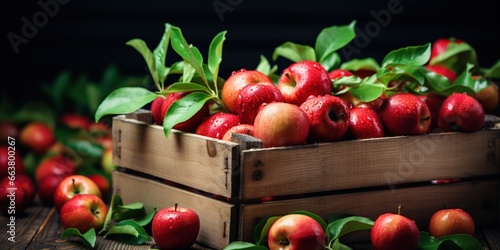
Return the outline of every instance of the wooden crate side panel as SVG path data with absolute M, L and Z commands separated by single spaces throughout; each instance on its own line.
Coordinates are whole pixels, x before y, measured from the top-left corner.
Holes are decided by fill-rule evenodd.
M 421 136 L 391 137 L 358 141 L 348 141 L 287 148 L 244 150 L 242 154 L 242 187 L 241 194 L 242 198 L 252 198 L 316 192 L 330 190 L 337 190 L 375 186 L 382 186 L 425 181 L 446 178 L 462 178 L 497 174 L 500 163 L 500 145 L 494 142 L 500 138 L 500 129 L 469 133 L 451 133 L 433 134 Z
M 232 193 L 236 193 L 238 186 L 234 186 L 234 181 L 230 179 L 236 175 L 232 173 L 234 164 L 239 164 L 239 151 L 237 143 L 225 142 L 179 131 L 172 131 L 167 139 L 164 134 L 161 126 L 151 125 L 132 119 L 128 119 L 123 116 L 118 116 L 113 119 L 113 162 L 120 166 L 168 180 L 205 191 L 231 198 Z
M 428 222 L 434 211 L 442 208 L 444 203 L 447 207 L 459 207 L 469 212 L 474 219 L 477 227 L 496 223 L 497 215 L 497 188 L 498 182 L 495 180 L 487 181 L 428 186 L 389 190 L 355 193 L 278 201 L 242 206 L 240 218 L 240 239 L 247 241 L 253 240 L 253 233 L 255 224 L 262 219 L 271 216 L 282 215 L 299 210 L 306 210 L 317 214 L 326 219 L 332 215 L 344 213 L 368 217 L 375 220 L 377 216 L 386 212 L 397 213 L 398 203 L 403 205 L 402 214 L 415 220 L 420 230 L 427 230 Z
M 166 207 L 170 207 L 177 203 L 179 206 L 193 209 L 199 215 L 201 227 L 197 242 L 210 247 L 221 249 L 235 239 L 237 230 L 237 221 L 233 220 L 236 215 L 236 207 L 232 204 L 213 199 L 177 188 L 166 185 L 162 183 L 128 174 L 118 171 L 113 171 L 113 191 L 122 197 L 124 204 L 128 204 L 134 202 L 141 202 L 145 205 L 146 211 L 150 211 L 154 208 L 160 209 Z

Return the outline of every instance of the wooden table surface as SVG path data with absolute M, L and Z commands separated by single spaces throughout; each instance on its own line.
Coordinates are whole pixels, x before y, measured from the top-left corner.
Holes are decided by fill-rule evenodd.
M 27 249 L 85 249 L 80 240 L 75 238 L 65 239 L 61 239 L 63 229 L 59 221 L 59 216 L 57 212 L 54 208 L 44 207 L 37 203 L 28 208 L 25 215 L 21 217 L 16 217 L 15 222 L 15 243 L 8 240 L 11 235 L 7 233 L 8 229 L 9 218 L 4 215 L 0 216 L 0 225 L 5 228 L 0 231 L 0 249 L 10 250 Z M 494 225 L 478 229 L 475 236 L 482 242 L 485 250 L 496 250 L 500 249 L 500 225 Z M 98 235 L 95 249 L 125 249 L 129 250 L 152 249 L 157 249 L 152 241 L 143 245 L 129 245 L 121 243 L 117 241 L 104 239 Z M 370 249 L 369 243 L 361 243 L 352 247 L 356 249 Z M 191 249 L 206 250 L 212 249 L 197 245 L 193 245 Z

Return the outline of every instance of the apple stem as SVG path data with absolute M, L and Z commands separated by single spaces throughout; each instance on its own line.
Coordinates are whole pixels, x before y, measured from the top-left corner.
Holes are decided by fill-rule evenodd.
M 178 203 L 175 203 L 174 207 L 174 211 L 177 211 Z
M 78 190 L 75 183 L 75 179 L 73 177 L 72 182 L 72 184 L 76 194 L 77 192 L 78 194 Z
M 296 81 L 295 83 L 294 79 L 291 78 L 288 72 L 286 72 L 285 75 L 293 84 L 294 87 L 296 85 Z
M 398 215 L 401 215 L 401 211 L 403 208 L 404 207 L 400 204 L 398 204 Z

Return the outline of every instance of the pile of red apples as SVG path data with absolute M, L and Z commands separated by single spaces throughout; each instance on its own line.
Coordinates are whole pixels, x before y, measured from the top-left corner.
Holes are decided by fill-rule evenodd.
M 189 119 L 176 125 L 174 129 L 229 141 L 233 133 L 246 134 L 260 139 L 265 147 L 289 146 L 345 140 L 377 138 L 388 136 L 418 135 L 441 132 L 474 132 L 484 128 L 485 114 L 496 112 L 499 105 L 499 88 L 494 82 L 475 95 L 456 92 L 445 96 L 433 93 L 418 94 L 405 91 L 393 92 L 389 95 L 383 94 L 375 100 L 368 102 L 361 101 L 348 92 L 336 94 L 333 83 L 338 79 L 348 76 L 368 77 L 377 72 L 364 70 L 352 71 L 344 69 L 335 69 L 328 72 L 320 63 L 313 61 L 292 62 L 281 74 L 276 82 L 266 75 L 256 70 L 241 69 L 233 72 L 226 80 L 221 91 L 221 98 L 226 110 L 211 112 L 211 104 L 207 103 L 201 110 Z M 164 116 L 172 103 L 186 95 L 186 91 L 169 94 L 164 98 L 159 97 L 152 102 L 151 109 L 155 123 L 162 126 Z M 457 74 L 446 67 L 438 65 L 426 65 L 427 70 L 443 76 L 453 82 Z M 440 39 L 432 45 L 431 60 L 446 50 L 446 43 L 450 40 Z

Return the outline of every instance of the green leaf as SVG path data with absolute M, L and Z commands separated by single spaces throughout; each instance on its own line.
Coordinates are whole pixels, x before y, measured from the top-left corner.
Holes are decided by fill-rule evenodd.
M 165 94 L 179 92 L 192 92 L 197 91 L 201 92 L 210 93 L 210 89 L 207 88 L 207 87 L 197 83 L 187 82 L 178 82 L 171 84 L 168 88 L 160 92 L 160 94 Z
M 293 214 L 300 214 L 308 216 L 314 219 L 321 225 L 324 230 L 326 230 L 327 225 L 324 219 L 321 217 L 311 212 L 303 210 L 297 210 L 299 211 L 294 211 L 290 213 Z
M 220 64 L 222 60 L 222 56 L 223 44 L 225 40 L 226 31 L 224 31 L 219 33 L 213 38 L 209 47 L 208 60 L 208 67 L 211 73 L 212 73 L 213 79 L 217 79 L 219 71 Z M 214 82 L 214 86 L 218 85 L 216 84 L 218 83 Z
M 338 250 L 351 250 L 353 249 L 349 247 L 340 242 L 339 238 L 335 239 L 331 245 L 331 249 Z
M 158 89 L 160 89 L 160 80 L 158 76 L 158 72 L 156 66 L 156 62 L 155 57 L 152 52 L 147 45 L 142 39 L 132 39 L 127 42 L 126 45 L 130 46 L 137 50 L 143 57 L 147 65 L 154 82 Z
M 200 92 L 193 92 L 176 101 L 172 103 L 165 116 L 163 126 L 164 133 L 167 138 L 172 128 L 177 124 L 185 121 L 191 118 L 195 114 L 204 106 L 206 102 L 212 98 L 212 96 L 208 94 Z
M 125 205 L 117 205 L 115 208 L 113 218 L 114 220 L 119 221 L 130 219 L 134 219 L 143 217 L 146 214 L 145 209 L 143 203 L 137 202 Z
M 467 64 L 474 64 L 474 70 L 478 70 L 478 62 L 476 53 L 473 47 L 467 43 L 463 42 L 461 43 L 450 43 L 447 48 L 446 51 L 429 61 L 429 65 L 442 65 L 448 68 L 453 70 L 457 75 L 461 73 L 467 68 Z
M 140 225 L 143 227 L 144 227 L 152 222 L 152 220 L 155 215 L 157 211 L 156 207 L 155 209 L 154 207 L 153 210 L 147 213 L 143 218 L 138 219 L 134 220 Z
M 56 108 L 60 108 L 63 107 L 64 97 L 64 91 L 71 82 L 71 78 L 72 74 L 71 71 L 66 70 L 57 74 L 52 84 L 44 84 L 41 86 L 41 90 L 50 98 Z
M 124 204 L 123 203 L 121 196 L 117 194 L 114 194 L 109 205 L 108 210 L 103 227 L 99 232 L 99 234 L 101 234 L 107 231 L 112 227 L 115 222 L 113 218 L 113 215 L 114 217 L 116 207 L 117 207 Z
M 152 72 L 157 75 L 158 82 L 160 86 L 159 86 L 158 90 L 162 90 L 164 86 L 164 82 L 166 77 L 165 70 L 166 72 L 165 62 L 167 54 L 169 43 L 171 27 L 172 27 L 170 24 L 166 23 L 165 25 L 165 29 L 164 33 L 160 42 L 153 52 L 152 51 L 155 62 L 155 64 L 156 72 Z
M 261 55 L 260 58 L 259 64 L 257 65 L 256 70 L 266 75 L 272 79 L 274 83 L 278 81 L 274 81 L 275 78 L 279 78 L 279 75 L 276 74 L 278 67 L 277 65 L 273 65 L 273 67 L 271 67 L 270 63 L 267 58 L 263 55 Z
M 51 128 L 55 128 L 56 124 L 56 116 L 55 111 L 51 107 L 44 103 L 38 102 L 29 102 L 25 104 L 20 108 L 16 107 L 17 108 L 13 115 L 9 117 L 9 120 L 18 123 L 25 123 L 29 122 L 34 121 L 42 122 L 48 124 Z
M 103 117 L 107 115 L 127 114 L 135 111 L 141 108 L 145 105 L 153 101 L 158 95 L 144 88 L 140 87 L 122 87 L 111 92 L 101 103 L 97 109 L 95 116 L 95 121 L 97 122 Z
M 379 64 L 378 63 L 374 58 L 369 57 L 367 58 L 355 58 L 349 61 L 345 62 L 340 65 L 340 68 L 352 71 L 365 70 L 370 70 L 375 72 L 379 70 L 380 68 Z
M 417 250 L 437 250 L 441 249 L 454 250 L 454 249 L 459 250 L 471 250 L 482 249 L 482 245 L 475 237 L 465 234 L 458 234 L 441 237 L 437 238 L 430 236 L 428 232 L 423 232 L 423 230 L 420 234 Z
M 340 63 L 341 63 L 341 59 L 338 53 L 334 52 L 335 53 L 331 53 L 327 56 L 324 59 L 321 63 L 322 66 L 329 72 L 334 69 L 339 67 Z
M 239 241 L 233 241 L 224 248 L 223 250 L 268 250 L 268 248 L 263 246 L 256 246 L 255 244 L 247 242 Z
M 136 222 L 132 220 L 124 220 L 115 224 L 103 237 L 106 238 L 116 239 L 123 243 L 134 245 L 142 244 L 150 240 L 151 238 L 147 233 L 143 227 Z
M 313 47 L 306 45 L 302 45 L 291 42 L 285 42 L 285 43 L 275 48 L 272 58 L 275 62 L 279 56 L 283 57 L 288 59 L 294 62 L 297 62 L 307 60 L 316 61 L 315 51 Z
M 498 60 L 492 67 L 484 69 L 482 69 L 483 73 L 484 76 L 488 78 L 500 79 L 500 60 Z
M 174 50 L 187 62 L 195 69 L 197 74 L 203 79 L 205 83 L 208 83 L 205 73 L 203 69 L 203 58 L 200 52 L 195 46 L 189 45 L 182 34 L 182 31 L 177 27 L 173 27 L 171 35 L 171 44 Z
M 358 216 L 351 216 L 345 218 L 339 219 L 332 222 L 328 225 L 326 230 L 328 242 L 333 241 L 349 233 L 356 231 L 366 230 L 370 230 L 373 226 L 374 221 L 366 217 Z
M 88 140 L 88 138 L 80 139 L 74 138 L 64 142 L 64 145 L 69 148 L 78 153 L 79 156 L 84 158 L 85 159 L 89 159 L 100 160 L 104 150 L 104 147 L 100 144 L 99 143 Z
M 254 230 L 254 240 L 257 245 L 261 245 L 264 243 L 268 236 L 269 230 L 271 227 L 281 216 L 273 216 L 259 222 L 256 226 Z
M 356 36 L 355 29 L 356 21 L 352 21 L 350 24 L 342 26 L 331 26 L 323 29 L 319 34 L 316 39 L 315 47 L 316 57 L 321 64 L 333 53 L 339 49 L 343 47 L 353 40 Z
M 188 63 L 184 63 L 183 65 L 182 76 L 182 81 L 185 82 L 189 82 L 192 80 L 196 73 L 196 70 L 192 65 Z
M 387 54 L 384 58 L 382 62 L 382 67 L 387 68 L 392 67 L 398 65 L 408 65 L 421 66 L 425 64 L 429 61 L 431 50 L 431 44 L 427 42 L 427 44 L 419 46 L 409 46 L 392 51 Z
M 387 88 L 385 84 L 379 83 L 371 83 L 368 81 L 363 81 L 362 83 L 356 86 L 353 86 L 349 87 L 349 91 L 352 95 L 360 100 L 360 101 L 365 102 L 369 102 L 375 100 L 381 96 L 385 91 Z
M 83 234 L 76 228 L 68 228 L 63 231 L 62 235 L 62 239 L 65 239 L 71 237 L 76 237 L 80 238 L 85 247 L 90 248 L 94 248 L 96 241 L 97 237 L 96 236 L 95 230 L 96 229 L 92 228 Z

